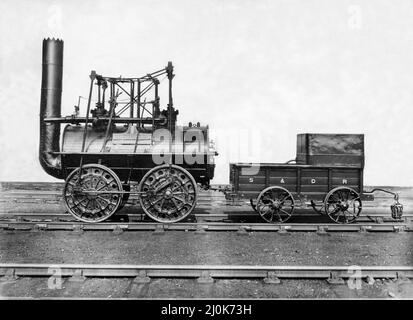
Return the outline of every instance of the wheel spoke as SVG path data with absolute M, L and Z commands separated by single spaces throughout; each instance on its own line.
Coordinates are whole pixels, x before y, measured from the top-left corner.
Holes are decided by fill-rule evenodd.
M 355 215 L 348 210 L 344 211 L 346 212 L 350 215 L 353 216 L 353 220 L 355 217 Z
M 96 197 L 108 203 L 110 203 L 112 202 L 107 199 L 99 195 Z
M 260 212 L 262 216 L 264 216 L 270 213 L 274 213 L 272 211 L 274 210 L 268 210 L 263 213 L 261 213 L 263 211 L 260 211 Z
M 336 219 L 334 220 L 337 222 L 338 222 L 340 217 L 343 212 L 340 210 L 338 210 L 339 214 L 338 214 Z
M 75 203 L 73 207 L 69 208 L 71 209 L 76 208 L 84 201 L 88 199 L 86 198 L 84 198 L 80 200 L 77 204 Z
M 177 209 L 179 210 L 179 207 L 175 199 L 174 198 L 170 199 L 172 200 L 172 202 L 176 208 Z
M 174 186 L 176 187 L 172 188 L 171 192 L 174 193 L 174 191 L 179 189 L 182 187 L 178 185 L 179 186 Z
M 287 210 L 281 209 L 279 210 L 289 216 L 291 216 L 291 214 L 286 211 Z
M 283 203 L 289 196 L 289 194 L 288 194 L 279 202 Z
M 165 200 L 165 198 L 161 198 L 161 202 L 159 207 L 160 209 L 161 210 L 157 210 L 161 213 L 162 213 Z
M 152 206 L 159 202 L 160 201 L 164 199 L 160 197 L 161 198 L 159 198 L 152 202 L 150 202 Z
M 272 210 L 269 210 L 269 211 L 271 215 L 269 220 L 271 221 L 269 222 L 272 222 L 274 218 L 274 210 L 270 209 Z
M 331 213 L 329 214 L 334 215 L 341 210 L 340 209 L 339 207 L 335 207 Z
M 274 210 L 276 213 L 280 222 L 284 221 L 283 220 L 281 217 L 280 213 L 278 212 L 281 210 Z

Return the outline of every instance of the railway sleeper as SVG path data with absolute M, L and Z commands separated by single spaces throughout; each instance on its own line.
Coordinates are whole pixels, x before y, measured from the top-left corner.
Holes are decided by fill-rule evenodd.
M 86 277 L 84 275 L 84 271 L 81 269 L 76 269 L 73 274 L 69 279 L 68 281 L 72 282 L 76 282 L 81 283 L 86 281 Z
M 339 276 L 340 275 L 336 272 L 330 272 L 330 275 L 327 281 L 330 284 L 344 284 L 345 282 L 343 278 Z
M 206 235 L 207 232 L 205 231 L 209 228 L 208 227 L 207 225 L 197 225 L 196 231 L 193 233 L 197 234 Z
M 139 270 L 138 275 L 134 278 L 132 283 L 135 284 L 140 284 L 149 283 L 151 280 L 151 278 L 147 276 L 147 271 L 145 270 Z
M 278 277 L 276 272 L 270 271 L 268 273 L 267 271 L 267 276 L 263 281 L 268 284 L 280 284 L 281 282 L 281 281 Z
M 211 276 L 209 271 L 205 270 L 206 271 L 202 271 L 200 275 L 197 279 L 197 282 L 201 284 L 210 284 L 214 282 L 214 280 Z
M 157 226 L 156 224 L 155 231 L 154 229 L 153 235 L 164 235 L 165 233 L 165 226 L 162 224 L 158 224 Z
M 0 282 L 15 282 L 19 278 L 16 274 L 16 270 L 12 268 L 10 268 L 6 270 L 4 275 L 1 277 L 0 278 Z
M 328 229 L 328 227 L 326 226 L 318 226 L 317 229 L 317 234 L 320 235 L 328 235 L 327 231 Z

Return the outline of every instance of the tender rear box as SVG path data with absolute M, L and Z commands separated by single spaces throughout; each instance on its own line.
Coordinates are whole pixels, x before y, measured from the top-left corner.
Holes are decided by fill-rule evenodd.
M 297 164 L 317 166 L 347 166 L 360 168 L 364 168 L 364 134 L 319 134 L 305 133 L 297 135 L 297 156 L 296 158 Z

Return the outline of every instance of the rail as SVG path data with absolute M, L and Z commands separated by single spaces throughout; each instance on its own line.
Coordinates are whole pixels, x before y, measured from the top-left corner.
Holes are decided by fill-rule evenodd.
M 413 267 L 407 266 L 287 266 L 221 265 L 109 265 L 87 264 L 26 264 L 6 263 L 0 265 L 0 281 L 6 281 L 15 280 L 19 277 L 50 277 L 58 269 L 60 277 L 71 277 L 77 280 L 86 280 L 86 277 L 102 277 L 135 278 L 139 282 L 148 282 L 153 278 L 197 278 L 199 282 L 212 282 L 216 278 L 230 278 L 234 279 L 253 278 L 260 278 L 269 283 L 278 283 L 279 279 L 322 279 L 331 280 L 355 278 L 381 278 L 400 279 L 413 278 Z
M 359 232 L 363 233 L 372 232 L 396 232 L 401 233 L 413 231 L 413 225 L 404 223 L 369 223 L 351 224 L 317 223 L 278 224 L 258 223 L 244 223 L 204 222 L 200 223 L 190 222 L 182 222 L 170 224 L 165 224 L 154 222 L 112 222 L 90 223 L 74 222 L 40 221 L 14 221 L 0 220 L 0 230 L 27 231 L 72 231 L 76 232 L 91 231 L 112 231 L 115 233 L 121 233 L 127 231 L 151 231 L 160 234 L 171 231 L 182 231 L 186 232 L 193 231 L 200 234 L 205 234 L 208 232 L 236 232 L 241 235 L 247 235 L 256 232 L 277 232 L 280 234 L 287 234 L 291 232 L 316 232 L 320 234 L 325 234 L 329 232 Z

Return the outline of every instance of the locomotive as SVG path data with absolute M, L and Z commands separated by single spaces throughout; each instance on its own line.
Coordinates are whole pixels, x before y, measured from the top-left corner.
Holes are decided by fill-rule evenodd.
M 61 117 L 61 105 L 63 62 L 63 40 L 47 38 L 43 42 L 42 86 L 41 88 L 39 161 L 47 174 L 59 179 L 64 179 L 63 198 L 69 212 L 78 220 L 92 223 L 106 220 L 123 207 L 131 194 L 138 195 L 141 208 L 152 219 L 161 223 L 174 223 L 184 219 L 195 209 L 199 188 L 211 189 L 210 182 L 214 176 L 214 157 L 218 155 L 209 139 L 209 127 L 191 123 L 186 126 L 177 125 L 178 110 L 174 108 L 172 94 L 173 65 L 170 61 L 164 68 L 143 76 L 131 78 L 102 76 L 93 71 L 90 75 L 90 85 L 85 117 L 79 116 L 80 98 L 73 115 Z M 326 214 L 336 223 L 350 223 L 355 221 L 362 209 L 362 200 L 374 200 L 373 193 L 378 190 L 394 195 L 395 203 L 391 206 L 392 218 L 400 219 L 403 209 L 397 193 L 377 188 L 367 192 L 363 190 L 364 148 L 364 135 L 324 134 L 312 134 L 306 133 L 297 135 L 297 157 L 286 163 L 230 163 L 230 187 L 217 190 L 224 192 L 227 199 L 249 200 L 252 207 L 265 221 L 272 223 L 283 223 L 289 219 L 297 206 L 308 205 L 318 212 Z M 168 79 L 168 101 L 165 109 L 161 110 L 159 87 L 163 79 Z M 61 124 L 65 125 L 61 135 Z
M 64 201 L 69 212 L 77 219 L 84 222 L 100 222 L 107 219 L 123 207 L 131 194 L 138 194 L 141 207 L 147 215 L 156 221 L 164 223 L 178 222 L 188 216 L 196 206 L 198 186 L 208 189 L 215 170 L 214 158 L 217 154 L 209 140 L 209 127 L 190 123 L 186 126 L 176 126 L 178 110 L 174 108 L 172 94 L 173 65 L 170 61 L 166 67 L 141 77 L 130 78 L 101 76 L 93 70 L 90 75 L 90 85 L 85 117 L 79 116 L 79 105 L 75 107 L 75 111 L 71 116 L 61 117 L 62 76 L 63 72 L 63 40 L 47 38 L 43 40 L 42 88 L 41 86 L 39 159 L 42 167 L 50 175 L 59 179 L 65 179 L 63 194 Z M 169 94 L 166 108 L 161 110 L 159 90 L 161 76 L 168 80 Z M 61 138 L 61 124 L 65 124 Z M 122 94 L 127 99 L 119 99 Z

